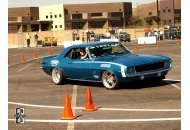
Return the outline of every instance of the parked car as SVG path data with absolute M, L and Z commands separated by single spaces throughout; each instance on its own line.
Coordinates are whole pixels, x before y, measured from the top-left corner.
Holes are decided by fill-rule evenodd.
M 44 40 L 42 42 L 42 47 L 49 46 L 57 46 L 57 39 L 54 37 L 44 37 Z
M 100 39 L 105 39 L 106 38 L 104 34 L 95 34 L 94 37 L 94 41 L 100 41 Z
M 102 82 L 105 88 L 110 89 L 114 89 L 118 87 L 119 83 L 123 82 L 127 83 L 135 81 L 150 80 L 155 79 L 160 80 L 164 79 L 167 73 L 171 70 L 172 66 L 172 61 L 169 57 L 162 55 L 155 54 L 149 55 L 143 54 L 145 55 L 138 55 L 133 53 L 125 46 L 120 42 L 108 41 L 106 42 L 96 42 L 89 44 L 81 44 L 70 46 L 61 51 L 58 55 L 44 57 L 41 62 L 41 67 L 44 72 L 52 77 L 53 82 L 58 85 L 64 83 L 65 80 L 74 80 L 94 82 Z M 88 59 L 83 60 L 78 58 L 80 54 L 80 50 L 81 48 L 85 49 L 88 57 Z
M 116 34 L 116 38 L 120 39 L 118 40 L 121 41 L 125 41 L 126 43 L 126 41 L 130 42 L 131 40 L 130 34 L 129 34 L 126 32 L 121 32 L 118 34 Z

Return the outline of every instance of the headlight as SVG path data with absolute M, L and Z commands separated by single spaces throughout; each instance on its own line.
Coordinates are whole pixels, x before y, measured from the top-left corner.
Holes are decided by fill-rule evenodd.
M 170 66 L 170 62 L 169 61 L 165 61 L 164 64 L 164 68 L 168 68 Z
M 130 74 L 134 74 L 136 72 L 134 67 L 128 67 L 127 69 L 127 73 Z

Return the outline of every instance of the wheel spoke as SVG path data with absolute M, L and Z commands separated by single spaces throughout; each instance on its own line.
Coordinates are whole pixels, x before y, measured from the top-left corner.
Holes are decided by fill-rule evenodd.
M 110 89 L 115 88 L 116 82 L 117 84 L 117 79 L 113 73 L 106 71 L 103 73 L 102 81 L 103 79 L 103 83 L 105 87 Z

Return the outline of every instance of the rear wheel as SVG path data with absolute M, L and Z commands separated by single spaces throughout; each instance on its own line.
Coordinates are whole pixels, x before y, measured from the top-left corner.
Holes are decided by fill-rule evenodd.
M 117 78 L 112 72 L 108 71 L 104 71 L 102 74 L 102 82 L 105 88 L 108 89 L 116 89 L 118 87 L 119 83 L 118 79 Z
M 61 84 L 63 80 L 63 76 L 61 71 L 57 68 L 53 68 L 52 73 L 52 78 L 53 82 L 57 85 Z

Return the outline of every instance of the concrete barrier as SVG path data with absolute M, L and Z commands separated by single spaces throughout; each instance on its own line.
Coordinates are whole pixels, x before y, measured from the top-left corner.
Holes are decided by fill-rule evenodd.
M 100 41 L 120 41 L 117 39 L 100 39 Z
M 66 48 L 70 46 L 81 44 L 83 43 L 82 40 L 78 40 L 76 41 L 64 41 L 63 44 L 64 48 Z
M 144 42 L 147 44 L 156 44 L 156 37 L 154 36 L 150 36 L 152 37 L 139 37 L 138 40 L 138 44 L 144 44 Z

